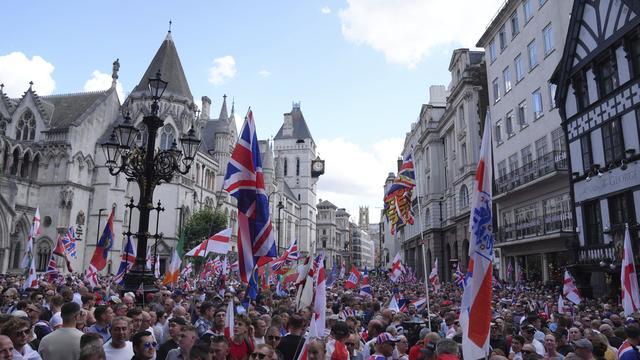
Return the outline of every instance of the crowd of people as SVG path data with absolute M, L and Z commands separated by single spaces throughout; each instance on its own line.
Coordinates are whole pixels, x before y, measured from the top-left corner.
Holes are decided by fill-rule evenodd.
M 89 288 L 80 277 L 71 275 L 55 283 L 40 281 L 38 287 L 22 290 L 22 276 L 0 275 L 1 308 L 0 321 L 0 359 L 56 360 L 61 359 L 132 359 L 299 360 L 461 360 L 462 329 L 458 319 L 462 289 L 455 284 L 443 284 L 436 293 L 431 289 L 428 304 L 413 301 L 426 297 L 425 287 L 418 282 L 392 282 L 385 274 L 370 277 L 372 297 L 355 289 L 345 289 L 341 279 L 327 288 L 326 333 L 308 337 L 310 320 L 316 316 L 312 306 L 297 308 L 295 290 L 283 291 L 275 286 L 261 289 L 254 301 L 244 303 L 246 288 L 231 276 L 227 281 L 205 280 L 187 292 L 180 285 L 173 289 L 158 285 L 158 292 L 120 294 L 109 285 L 110 278 L 101 279 L 99 286 Z M 619 305 L 610 301 L 585 299 L 578 305 L 569 303 L 561 310 L 556 305 L 561 287 L 532 283 L 527 286 L 495 288 L 493 296 L 489 359 L 494 360 L 577 360 L 640 360 L 640 327 L 638 317 L 623 317 Z M 233 311 L 233 327 L 229 325 L 229 311 Z

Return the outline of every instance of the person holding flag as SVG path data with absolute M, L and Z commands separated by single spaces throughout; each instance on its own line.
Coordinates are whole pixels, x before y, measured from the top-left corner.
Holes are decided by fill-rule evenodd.
M 345 283 L 344 287 L 347 289 L 355 289 L 357 286 L 360 280 L 361 275 L 357 268 L 353 264 L 351 270 L 349 277 Z
M 440 283 L 438 273 L 438 259 L 436 258 L 433 265 L 431 272 L 429 276 L 429 283 L 433 286 L 435 293 L 439 292 L 440 288 Z
M 578 289 L 576 285 L 575 286 L 575 281 L 569 272 L 565 270 L 563 286 L 563 293 L 562 295 L 575 304 L 578 305 L 581 303 L 581 297 Z
M 394 258 L 392 262 L 392 264 L 390 272 L 390 279 L 394 282 L 395 282 L 399 281 L 401 277 L 405 270 L 403 264 L 402 266 L 401 255 L 399 251 Z
M 371 287 L 369 283 L 369 278 L 367 269 L 365 266 L 365 269 L 362 275 L 362 284 L 360 290 L 360 295 L 365 297 L 366 298 L 373 298 L 373 293 Z

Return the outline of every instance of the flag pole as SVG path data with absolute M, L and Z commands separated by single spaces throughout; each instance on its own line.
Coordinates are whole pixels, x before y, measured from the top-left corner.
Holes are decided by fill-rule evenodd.
M 422 221 L 423 221 L 421 213 L 421 197 L 420 184 L 417 180 L 419 171 L 415 171 L 417 193 L 418 207 L 419 227 L 421 242 L 421 248 L 423 260 L 423 269 L 425 285 L 426 293 L 426 299 L 427 313 L 430 330 L 431 328 L 430 303 L 429 294 L 428 277 L 426 261 L 426 248 L 424 240 L 424 233 L 422 227 L 423 226 Z M 415 153 L 412 145 L 412 157 L 415 161 Z M 416 160 L 416 165 L 418 163 Z

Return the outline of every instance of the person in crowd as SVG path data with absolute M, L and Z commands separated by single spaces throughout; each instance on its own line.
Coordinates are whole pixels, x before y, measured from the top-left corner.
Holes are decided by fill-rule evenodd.
M 298 356 L 302 349 L 301 345 L 304 341 L 304 331 L 305 321 L 301 315 L 295 314 L 288 319 L 288 334 L 281 339 L 277 348 L 281 353 L 284 359 L 285 360 L 293 360 L 298 358 Z
M 574 348 L 567 342 L 568 340 L 568 331 L 564 328 L 560 328 L 555 332 L 557 347 L 557 351 L 564 356 L 574 351 Z
M 375 337 L 375 350 L 373 354 L 367 359 L 371 360 L 387 360 L 392 356 L 398 340 L 390 334 L 386 332 L 384 332 Z
M 13 346 L 12 355 L 13 359 L 36 360 L 42 359 L 41 358 L 40 354 L 36 351 L 28 344 L 30 333 L 30 322 L 26 319 L 13 316 L 0 327 L 0 333 L 5 336 L 9 337 Z
M 364 359 L 368 359 L 370 355 L 375 351 L 376 337 L 380 334 L 384 332 L 384 325 L 381 320 L 373 320 L 369 322 L 367 329 L 367 334 L 369 341 L 365 344 L 363 348 L 362 353 Z
M 345 321 L 337 321 L 332 327 L 330 331 L 330 335 L 327 342 L 326 349 L 326 360 L 349 360 L 349 353 L 347 348 L 344 342 L 350 337 L 349 328 Z
M 87 332 L 91 333 L 95 333 L 99 334 L 102 338 L 105 344 L 111 337 L 109 329 L 112 320 L 114 316 L 114 313 L 110 306 L 103 305 L 99 305 L 95 307 L 94 312 L 95 323 L 87 328 Z
M 151 312 L 156 314 L 156 320 L 153 326 L 153 333 L 155 337 L 158 344 L 164 343 L 164 334 L 163 330 L 165 325 L 167 322 L 167 316 L 163 310 L 158 310 Z
M 536 330 L 534 326 L 530 324 L 525 324 L 521 329 L 521 334 L 525 340 L 525 344 L 531 344 L 534 346 L 536 353 L 540 355 L 540 356 L 544 356 L 545 351 L 544 349 L 544 345 L 534 337 Z
M 436 356 L 438 360 L 460 360 L 459 352 L 459 348 L 458 343 L 450 339 L 443 339 L 436 344 Z
M 578 356 L 582 360 L 593 360 L 594 358 L 593 349 L 593 345 L 588 339 L 582 338 L 577 340 L 572 343 L 574 347 L 574 354 Z
M 557 347 L 556 338 L 554 334 L 547 334 L 544 338 L 544 346 L 545 350 L 544 359 L 547 360 L 561 360 L 565 357 L 557 351 Z
M 151 333 L 147 331 L 140 331 L 131 336 L 131 341 L 134 354 L 132 360 L 150 360 L 155 358 L 156 352 L 156 344 L 153 338 Z
M 61 308 L 62 326 L 43 338 L 41 342 L 38 350 L 44 360 L 60 360 L 72 358 L 73 359 L 79 358 L 80 354 L 80 339 L 84 332 L 77 329 L 79 322 L 85 322 L 80 305 L 74 302 L 67 302 Z
M 233 335 L 228 338 L 229 344 L 229 357 L 233 360 L 247 360 L 250 354 L 253 352 L 255 345 L 249 335 L 249 331 L 251 323 L 248 317 L 243 315 L 235 316 Z
M 182 331 L 182 327 L 188 325 L 188 322 L 184 318 L 180 317 L 173 317 L 168 320 L 168 326 L 169 330 L 168 335 L 168 339 L 160 347 L 157 353 L 157 360 L 165 360 L 168 352 L 179 347 L 179 343 L 181 336 Z
M 516 335 L 512 337 L 511 346 L 511 351 L 509 352 L 508 359 L 511 360 L 521 360 L 523 359 L 523 355 L 522 351 L 523 347 L 525 344 L 525 338 L 520 335 Z
M 210 344 L 206 342 L 202 341 L 197 341 L 191 349 L 189 353 L 188 359 L 193 360 L 212 360 L 212 354 L 210 351 Z
M 640 346 L 640 327 L 636 324 L 630 324 L 624 327 L 624 331 L 626 335 L 626 339 L 624 340 L 622 345 L 618 348 L 618 360 L 639 360 L 640 356 L 638 347 Z
M 146 331 L 146 328 L 142 329 L 143 319 L 142 310 L 134 307 L 135 308 L 130 308 L 127 312 L 126 316 L 131 319 L 132 333 L 133 334 L 134 334 L 141 331 Z
M 97 345 L 101 347 L 103 347 L 104 343 L 101 335 L 97 333 L 86 333 L 81 336 L 80 340 L 80 344 L 81 352 L 84 347 L 91 345 Z
M 398 341 L 396 347 L 398 354 L 398 360 L 408 360 L 409 341 L 408 340 L 406 336 L 402 335 L 398 336 Z
M 131 333 L 131 320 L 126 317 L 115 317 L 112 322 L 110 331 L 111 333 L 111 339 L 105 343 L 103 348 L 108 359 L 121 360 L 130 360 L 134 355 L 132 343 L 129 340 Z
M 129 293 L 127 294 L 125 294 L 122 299 L 122 303 L 126 306 L 127 310 L 128 311 L 134 308 L 135 306 L 135 296 L 131 296 L 133 295 Z
M 255 318 L 252 322 L 253 334 L 253 341 L 255 345 L 264 344 L 265 342 L 265 338 L 264 338 L 266 330 L 267 330 L 267 325 L 265 321 L 260 316 L 259 318 Z
M 4 359 L 11 360 L 13 359 L 13 355 L 14 349 L 13 344 L 9 336 L 5 335 L 0 335 L 0 359 Z
M 79 360 L 108 360 L 104 351 L 103 347 L 95 344 L 91 344 L 81 348 Z
M 212 302 L 206 301 L 200 304 L 200 309 L 198 318 L 194 324 L 197 330 L 198 336 L 201 337 L 213 327 L 214 318 L 215 314 L 215 308 Z
M 210 351 L 212 354 L 212 360 L 227 360 L 229 353 L 229 346 L 227 338 L 224 336 L 213 335 L 215 336 L 211 336 L 210 345 Z
M 309 360 L 323 360 L 326 358 L 325 349 L 325 344 L 322 340 L 318 339 L 313 339 L 308 343 L 307 358 Z
M 188 358 L 190 350 L 194 345 L 197 339 L 197 330 L 191 323 L 181 327 L 181 332 L 179 342 L 179 347 L 169 351 L 166 358 L 168 360 L 173 360 L 184 359 Z

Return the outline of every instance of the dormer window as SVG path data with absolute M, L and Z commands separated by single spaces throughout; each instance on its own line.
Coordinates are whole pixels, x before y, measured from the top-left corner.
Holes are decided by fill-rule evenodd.
M 160 142 L 160 148 L 163 150 L 167 150 L 171 148 L 172 144 L 175 140 L 175 133 L 173 128 L 171 125 L 167 124 L 162 128 Z
M 31 110 L 27 109 L 22 115 L 19 120 L 16 129 L 16 140 L 35 140 L 35 135 L 36 123 L 35 118 Z

